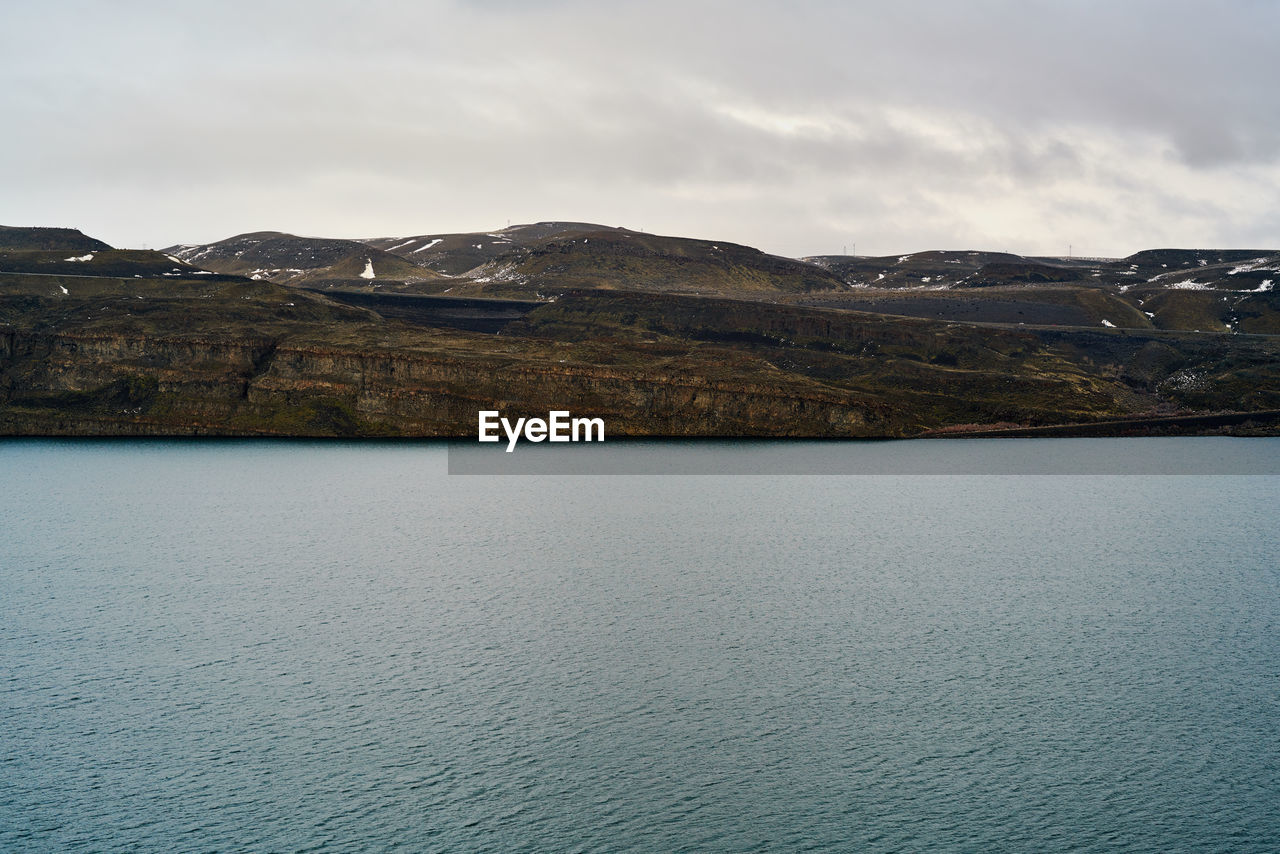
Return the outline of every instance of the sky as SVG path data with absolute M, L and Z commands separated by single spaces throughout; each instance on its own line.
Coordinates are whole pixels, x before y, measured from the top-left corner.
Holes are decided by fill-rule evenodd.
M 1280 1 L 1060 0 L 857 2 L 853 0 L 427 0 L 401 1 L 3 0 L 0 11 L 0 224 L 74 227 L 122 248 L 204 242 L 260 229 L 348 239 L 490 230 L 522 222 L 569 220 L 741 243 L 791 257 L 824 254 L 886 255 L 930 249 L 985 249 L 1034 254 L 1118 257 L 1157 247 L 1280 248 Z

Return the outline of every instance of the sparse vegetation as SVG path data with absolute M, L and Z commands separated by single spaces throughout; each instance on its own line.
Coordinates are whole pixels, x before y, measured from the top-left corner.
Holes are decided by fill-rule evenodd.
M 1275 291 L 1259 287 L 1163 287 L 1159 280 L 1125 287 L 1094 281 L 1001 284 L 969 289 L 849 288 L 828 258 L 823 266 L 776 258 L 730 244 L 550 225 L 511 244 L 466 278 L 451 279 L 399 258 L 426 280 L 362 278 L 377 248 L 331 240 L 315 247 L 322 278 L 311 290 L 228 272 L 213 275 L 154 251 L 94 250 L 91 260 L 31 247 L 0 251 L 0 431 L 11 434 L 471 435 L 478 408 L 538 415 L 553 407 L 606 418 L 614 435 L 900 436 L 1089 424 L 1122 429 L 1275 431 L 1280 403 L 1280 342 Z M 941 265 L 980 271 L 1063 269 L 1063 276 L 1091 275 L 1098 262 L 1019 261 L 989 254 L 920 253 L 918 274 Z M 1219 263 L 1222 284 L 1267 271 L 1266 253 L 1221 253 L 1224 260 L 1157 253 L 1129 264 L 1193 263 L 1199 275 Z M 249 234 L 252 245 L 308 252 L 307 239 Z M 524 301 L 456 300 L 458 294 L 520 294 Z M 489 275 L 498 256 L 510 264 L 506 278 Z M 910 269 L 917 256 L 902 256 L 897 266 Z M 444 299 L 411 296 L 448 291 Z

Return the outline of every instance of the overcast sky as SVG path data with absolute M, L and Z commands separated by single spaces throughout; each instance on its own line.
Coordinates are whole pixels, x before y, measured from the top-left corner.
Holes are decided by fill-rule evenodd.
M 1280 2 L 1273 0 L 1111 2 L 839 2 L 835 0 L 594 0 L 471 0 L 243 2 L 3 0 L 0 11 L 0 224 L 74 226 L 120 247 L 208 242 L 255 229 L 354 238 L 495 229 L 508 223 L 570 219 L 742 243 L 790 256 L 826 253 L 892 254 L 934 248 L 1118 256 L 1154 246 L 1280 248 Z

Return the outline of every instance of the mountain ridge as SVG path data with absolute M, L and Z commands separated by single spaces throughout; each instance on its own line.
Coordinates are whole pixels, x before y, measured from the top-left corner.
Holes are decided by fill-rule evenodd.
M 207 244 L 180 244 L 145 257 L 142 250 L 104 250 L 64 255 L 28 247 L 53 239 L 81 247 L 106 245 L 73 229 L 9 228 L 0 231 L 21 248 L 0 248 L 0 271 L 70 275 L 179 276 L 211 273 L 339 292 L 545 301 L 571 289 L 632 290 L 772 301 L 964 322 L 1113 327 L 1280 334 L 1280 251 L 1261 249 L 1147 249 L 1116 259 L 1038 256 L 976 250 L 932 250 L 896 256 L 825 255 L 791 259 L 728 241 L 660 235 L 578 221 L 544 221 L 494 230 L 358 240 L 300 236 L 278 231 L 252 231 Z
M 463 265 L 470 236 L 415 238 L 386 250 L 357 241 L 256 231 L 167 253 L 142 250 L 61 250 L 0 248 L 0 435 L 473 436 L 479 408 L 530 417 L 556 408 L 607 419 L 612 435 L 902 437 L 1052 430 L 1107 434 L 1213 431 L 1252 435 L 1280 433 L 1280 296 L 1274 288 L 1280 253 L 1243 250 L 1154 250 L 1117 260 L 1025 258 L 1004 253 L 946 253 L 851 259 L 841 271 L 731 243 L 551 223 L 488 233 L 470 248 L 487 256 L 459 276 L 431 270 L 397 255 L 430 244 Z M 902 286 L 876 289 L 855 279 L 891 269 Z

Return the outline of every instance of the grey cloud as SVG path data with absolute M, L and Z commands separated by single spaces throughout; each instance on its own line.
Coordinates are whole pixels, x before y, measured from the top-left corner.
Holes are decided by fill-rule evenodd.
M 136 228 L 154 242 L 191 239 L 167 230 L 224 222 L 226 232 L 242 230 L 247 207 L 337 235 L 455 228 L 463 215 L 499 224 L 514 210 L 536 218 L 591 218 L 715 236 L 797 254 L 854 241 L 889 252 L 927 237 L 944 246 L 986 238 L 1020 241 L 1028 252 L 1059 240 L 1060 229 L 1087 229 L 1125 246 L 1153 232 L 1130 213 L 1152 219 L 1165 210 L 1179 235 L 1218 228 L 1223 241 L 1271 219 L 1218 210 L 1212 226 L 1202 176 L 1227 170 L 1258 187 L 1275 189 L 1280 137 L 1277 56 L 1268 43 L 1280 20 L 1275 4 L 1155 2 L 854 3 L 819 0 L 740 2 L 500 2 L 231 2 L 204 8 L 146 2 L 111 7 L 55 3 L 19 11 L 0 38 L 0 110 L 15 120 L 0 144 L 0 222 L 29 222 L 29 211 L 66 210 L 80 221 L 123 222 L 110 193 L 137 199 Z M 65 50 L 52 57 L 29 36 L 52 29 L 66 33 Z M 149 221 L 144 200 L 151 195 L 171 200 Z

